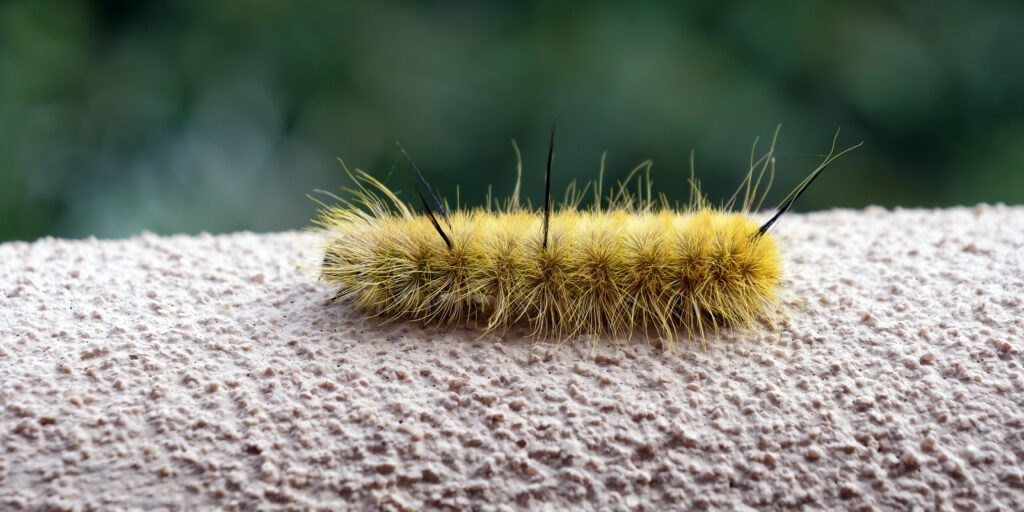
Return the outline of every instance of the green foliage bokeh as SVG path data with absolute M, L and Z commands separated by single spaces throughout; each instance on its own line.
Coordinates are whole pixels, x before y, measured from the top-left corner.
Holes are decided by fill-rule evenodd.
M 697 173 L 712 199 L 728 195 L 745 172 L 751 142 L 782 123 L 774 203 L 814 168 L 838 126 L 841 144 L 866 143 L 838 163 L 796 207 L 801 210 L 869 205 L 938 206 L 984 202 L 1024 203 L 1024 4 L 1017 2 L 696 2 L 683 5 L 597 2 L 278 2 L 274 1 L 52 2 L 26 0 L 0 3 L 0 241 L 49 235 L 119 237 L 137 233 L 296 229 L 307 224 L 315 205 L 304 196 L 316 188 L 335 190 L 348 183 L 336 159 L 372 172 L 394 188 L 411 190 L 410 175 L 392 141 L 397 137 L 444 196 L 480 205 L 490 183 L 499 197 L 511 191 L 516 160 L 509 139 L 516 138 L 524 157 L 524 195 L 540 199 L 548 129 L 553 118 L 559 121 L 554 189 L 595 177 L 602 151 L 609 151 L 606 179 L 621 177 L 643 159 L 653 158 L 656 187 L 674 199 L 686 199 L 689 152 L 696 150 Z

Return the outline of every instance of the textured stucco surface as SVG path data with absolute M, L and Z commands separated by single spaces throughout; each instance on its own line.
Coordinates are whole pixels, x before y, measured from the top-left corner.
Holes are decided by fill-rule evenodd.
M 789 216 L 776 228 L 786 257 L 787 318 L 776 332 L 728 333 L 704 350 L 693 344 L 669 353 L 638 340 L 617 347 L 573 345 L 553 350 L 515 336 L 483 337 L 468 327 L 437 333 L 406 322 L 380 327 L 339 306 L 322 307 L 331 293 L 295 263 L 316 261 L 315 247 L 298 234 L 143 237 L 113 241 L 44 240 L 0 245 L 0 509 L 420 509 L 572 509 L 771 508 L 1024 509 L 1024 207 L 983 206 L 942 210 L 838 211 Z

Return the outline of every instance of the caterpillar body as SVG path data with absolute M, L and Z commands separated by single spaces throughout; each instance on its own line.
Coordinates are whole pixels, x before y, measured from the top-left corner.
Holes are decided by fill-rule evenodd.
M 691 202 L 684 208 L 671 208 L 663 195 L 652 198 L 649 161 L 636 169 L 602 198 L 603 159 L 593 204 L 581 208 L 582 194 L 571 186 L 561 207 L 552 209 L 550 188 L 555 129 L 551 130 L 544 209 L 519 205 L 519 177 L 513 195 L 501 205 L 471 208 L 447 209 L 399 144 L 427 194 L 417 189 L 423 212 L 417 214 L 389 188 L 368 174 L 356 169 L 354 198 L 323 206 L 313 224 L 325 235 L 320 277 L 338 290 L 331 302 L 346 301 L 359 310 L 384 320 L 410 319 L 443 326 L 472 321 L 488 332 L 504 329 L 519 322 L 527 323 L 535 336 L 564 340 L 582 334 L 619 339 L 637 332 L 654 333 L 669 343 L 679 337 L 702 339 L 724 327 L 748 327 L 776 310 L 782 258 L 769 230 L 832 160 L 857 146 L 835 153 L 835 140 L 827 157 L 783 202 L 771 219 L 760 225 L 749 216 L 760 207 L 774 174 L 774 146 L 757 160 L 752 150 L 750 170 L 734 197 L 720 206 L 710 206 L 691 174 Z M 767 169 L 768 182 L 759 199 L 755 199 Z M 630 181 L 635 175 L 638 190 L 634 193 Z

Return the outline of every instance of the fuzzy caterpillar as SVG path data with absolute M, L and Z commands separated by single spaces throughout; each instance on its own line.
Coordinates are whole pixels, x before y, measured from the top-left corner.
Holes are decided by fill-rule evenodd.
M 670 208 L 664 195 L 652 198 L 648 161 L 646 180 L 637 177 L 638 192 L 632 193 L 627 185 L 644 165 L 639 166 L 602 201 L 603 158 L 593 206 L 580 208 L 581 195 L 571 186 L 561 207 L 552 212 L 550 180 L 554 143 L 554 127 L 548 154 L 545 207 L 541 210 L 518 205 L 521 159 L 514 193 L 501 207 L 492 208 L 490 196 L 486 208 L 448 210 L 399 144 L 434 205 L 417 189 L 423 212 L 417 214 L 383 183 L 356 169 L 354 199 L 323 207 L 313 224 L 326 236 L 320 277 L 339 291 L 330 302 L 348 301 L 357 309 L 388 321 L 403 318 L 441 325 L 471 321 L 491 332 L 525 321 L 536 336 L 564 339 L 583 334 L 621 338 L 640 330 L 654 332 L 670 343 L 680 335 L 701 339 L 723 327 L 748 327 L 775 311 L 781 274 L 781 256 L 769 229 L 833 160 L 860 144 L 836 153 L 835 144 L 820 165 L 786 198 L 769 221 L 760 225 L 748 216 L 759 208 L 774 176 L 774 146 L 756 161 L 752 149 L 750 170 L 733 197 L 720 207 L 710 206 L 691 174 L 691 202 L 687 208 Z M 767 169 L 769 180 L 759 199 L 754 199 Z M 740 208 L 732 208 L 743 192 Z

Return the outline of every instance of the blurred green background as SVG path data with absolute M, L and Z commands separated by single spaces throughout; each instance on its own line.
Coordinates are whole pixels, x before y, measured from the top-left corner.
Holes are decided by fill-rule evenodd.
M 489 183 L 500 197 L 511 192 L 516 160 L 509 140 L 515 137 L 524 155 L 524 192 L 536 202 L 542 195 L 547 133 L 553 117 L 560 122 L 553 188 L 560 192 L 571 179 L 594 179 L 602 151 L 608 150 L 606 183 L 651 157 L 656 188 L 685 201 L 689 151 L 696 150 L 697 173 L 712 199 L 729 194 L 745 172 L 751 142 L 782 124 L 776 185 L 768 203 L 775 204 L 816 165 L 838 126 L 844 146 L 864 140 L 865 146 L 840 160 L 797 205 L 797 210 L 880 205 L 925 206 L 1024 201 L 1024 3 L 1018 1 L 706 2 L 649 5 L 596 2 L 283 2 L 279 1 L 63 2 L 0 1 L 0 240 L 33 239 L 44 235 L 122 237 L 149 230 L 161 233 L 287 230 L 306 226 L 316 207 L 305 195 L 317 188 L 335 190 L 348 183 L 336 158 L 377 175 L 410 198 L 412 177 L 392 142 L 397 136 L 441 193 L 454 200 L 456 182 L 463 202 L 482 204 Z

